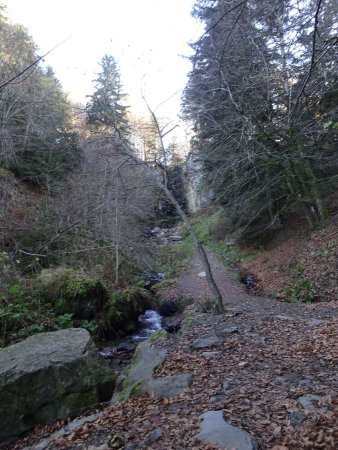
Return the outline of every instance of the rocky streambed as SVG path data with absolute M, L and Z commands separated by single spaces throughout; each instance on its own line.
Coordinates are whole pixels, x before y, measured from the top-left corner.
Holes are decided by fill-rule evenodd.
M 145 313 L 139 316 L 137 328 L 135 334 L 119 342 L 106 342 L 98 344 L 99 354 L 107 360 L 112 368 L 117 374 L 121 374 L 126 366 L 129 362 L 136 348 L 137 344 L 145 340 L 155 332 L 162 329 L 162 317 L 156 310 L 147 310 Z

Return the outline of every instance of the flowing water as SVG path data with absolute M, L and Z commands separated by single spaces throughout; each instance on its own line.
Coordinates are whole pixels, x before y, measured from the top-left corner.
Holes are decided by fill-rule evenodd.
M 99 349 L 99 353 L 108 360 L 111 366 L 116 373 L 121 373 L 130 360 L 138 343 L 148 338 L 153 333 L 158 330 L 162 329 L 161 322 L 162 317 L 155 310 L 148 310 L 138 318 L 138 323 L 137 332 L 133 335 L 118 343 L 115 342 L 107 343 Z
M 159 313 L 153 310 L 147 310 L 143 315 L 139 316 L 139 329 L 138 333 L 131 337 L 133 341 L 138 342 L 147 339 L 150 335 L 156 331 L 160 330 L 162 328 L 161 323 L 161 317 Z

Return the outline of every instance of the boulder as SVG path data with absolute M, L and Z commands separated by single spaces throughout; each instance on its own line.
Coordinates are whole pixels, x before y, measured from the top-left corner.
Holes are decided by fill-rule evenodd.
M 178 306 L 176 302 L 172 300 L 165 300 L 160 304 L 159 309 L 159 314 L 163 317 L 168 317 L 173 315 L 178 312 Z
M 19 343 L 0 350 L 0 446 L 6 442 L 14 439 L 37 424 L 50 422 L 55 419 L 64 419 L 80 415 L 88 406 L 107 401 L 111 398 L 115 382 L 115 376 L 104 359 L 99 355 L 88 331 L 78 328 L 38 334 L 30 337 Z
M 191 387 L 193 378 L 191 374 L 182 374 L 178 375 L 161 378 L 149 380 L 145 388 L 146 392 L 152 395 L 162 398 L 174 397 L 186 389 Z
M 256 450 L 258 446 L 255 440 L 246 432 L 229 424 L 224 420 L 222 411 L 208 411 L 199 418 L 203 420 L 201 427 L 201 432 L 194 436 L 196 440 L 204 444 L 216 444 L 221 448 L 241 450 Z
M 62 267 L 51 269 L 45 269 L 36 277 L 35 284 L 35 288 L 44 300 L 53 304 L 54 312 L 57 314 L 72 313 L 75 319 L 84 320 L 91 320 L 101 311 L 107 300 L 108 296 L 106 288 L 100 280 L 86 274 L 70 269 Z
M 113 397 L 112 402 L 124 401 L 131 397 L 136 397 L 144 395 L 152 395 L 164 398 L 175 396 L 191 386 L 192 382 L 192 374 L 183 374 L 167 377 L 154 379 L 153 375 L 154 371 L 164 360 L 167 354 L 167 350 L 153 344 L 162 339 L 163 329 L 153 335 L 146 341 L 139 344 L 130 363 L 125 372 L 125 376 L 120 377 Z M 155 334 L 156 340 L 152 339 Z
M 154 369 L 165 359 L 167 352 L 165 349 L 155 347 L 150 341 L 146 341 L 140 344 L 139 344 L 135 352 L 128 368 L 126 378 L 118 380 L 120 381 L 114 394 L 112 402 L 123 401 L 131 397 L 139 396 L 145 393 L 145 387 L 148 381 L 152 379 Z

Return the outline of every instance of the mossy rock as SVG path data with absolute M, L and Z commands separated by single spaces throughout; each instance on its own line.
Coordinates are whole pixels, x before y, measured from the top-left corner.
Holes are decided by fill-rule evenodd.
M 135 322 L 144 311 L 153 307 L 153 299 L 151 293 L 145 289 L 137 287 L 130 288 L 117 291 L 111 294 L 104 308 L 104 319 L 101 323 L 99 332 L 100 336 L 109 337 L 113 337 L 119 332 L 123 331 L 128 333 L 130 330 L 131 322 Z
M 59 267 L 57 268 L 43 270 L 36 278 L 34 287 L 40 296 L 47 302 L 52 304 L 56 314 L 62 314 L 69 313 L 73 314 L 75 319 L 86 320 L 93 319 L 98 312 L 102 310 L 108 298 L 108 294 L 106 289 L 102 282 L 98 279 L 83 273 L 70 269 Z
M 169 335 L 170 334 L 166 331 L 162 329 L 163 330 L 159 330 L 151 334 L 148 339 L 148 342 L 153 343 L 163 340 L 164 340 L 168 339 Z
M 108 402 L 111 398 L 115 385 L 116 377 L 106 361 L 98 353 L 93 341 L 86 330 L 77 328 L 46 333 L 33 336 L 19 343 L 0 350 L 0 410 L 6 414 L 0 414 L 0 448 L 3 441 L 14 438 L 38 424 L 49 423 L 56 419 L 66 419 L 77 416 L 102 402 Z

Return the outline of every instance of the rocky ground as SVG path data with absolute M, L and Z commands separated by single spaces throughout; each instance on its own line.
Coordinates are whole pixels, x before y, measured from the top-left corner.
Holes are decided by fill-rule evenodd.
M 177 392 L 174 396 L 158 395 L 154 390 L 137 397 L 108 406 L 97 416 L 54 439 L 44 446 L 36 446 L 39 440 L 64 425 L 59 423 L 49 427 L 41 427 L 12 446 L 11 450 L 28 449 L 105 449 L 114 448 L 128 449 L 187 450 L 232 448 L 251 449 L 257 447 L 276 450 L 317 449 L 338 449 L 338 383 L 337 379 L 338 335 L 338 303 L 292 304 L 273 298 L 250 295 L 240 283 L 233 278 L 220 262 L 210 255 L 213 272 L 223 294 L 227 310 L 225 315 L 215 315 L 202 266 L 196 257 L 191 261 L 190 266 L 165 293 L 168 299 L 186 298 L 192 300 L 183 314 L 182 328 L 180 332 L 153 343 L 163 357 L 152 375 L 152 381 L 184 374 L 191 376 L 185 390 Z

